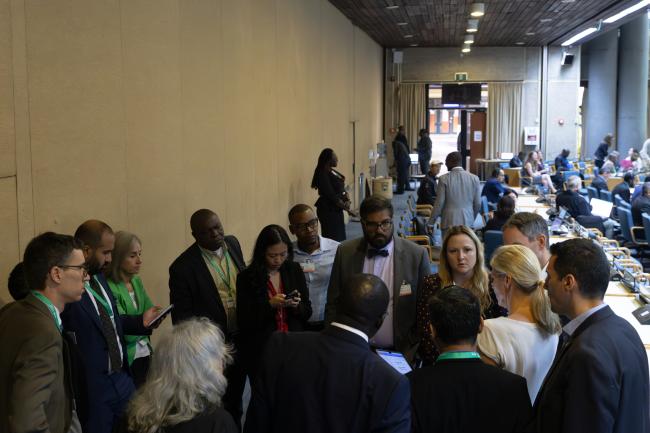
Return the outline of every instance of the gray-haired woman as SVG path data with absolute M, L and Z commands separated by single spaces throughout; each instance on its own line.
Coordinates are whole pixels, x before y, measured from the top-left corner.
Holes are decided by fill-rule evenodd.
M 236 433 L 237 429 L 230 415 L 221 408 L 221 399 L 226 389 L 227 381 L 223 374 L 223 368 L 231 361 L 230 348 L 225 344 L 223 334 L 216 325 L 204 318 L 194 318 L 183 322 L 175 326 L 158 341 L 156 356 L 152 360 L 146 383 L 139 390 L 128 407 L 128 431 L 134 433 L 182 433 L 186 432 L 199 433 Z

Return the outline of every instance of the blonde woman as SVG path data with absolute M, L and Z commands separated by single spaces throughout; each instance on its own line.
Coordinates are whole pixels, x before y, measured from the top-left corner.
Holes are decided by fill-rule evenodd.
M 559 317 L 551 311 L 550 303 L 544 289 L 544 282 L 540 280 L 541 269 L 537 257 L 529 248 L 519 245 L 511 245 L 498 248 L 491 259 L 491 273 L 492 285 L 499 304 L 508 309 L 509 316 L 485 320 L 483 330 L 478 336 L 478 349 L 484 361 L 526 378 L 532 404 L 553 361 L 558 343 L 558 335 L 561 329 Z
M 231 360 L 230 350 L 224 341 L 224 337 L 220 329 L 206 318 L 191 318 L 176 325 L 160 339 L 157 345 L 157 355 L 153 358 L 146 383 L 137 392 L 128 409 L 128 432 L 135 433 L 234 433 L 238 430 L 230 415 L 221 408 L 221 399 L 226 389 L 227 381 L 223 374 L 223 369 Z
M 449 228 L 446 232 L 440 255 L 439 273 L 426 277 L 417 298 L 416 324 L 420 339 L 418 351 L 419 356 L 425 365 L 432 364 L 439 355 L 429 331 L 430 323 L 431 323 L 427 306 L 428 299 L 439 289 L 452 285 L 463 287 L 473 293 L 480 301 L 483 318 L 497 317 L 500 309 L 495 309 L 490 295 L 488 274 L 484 266 L 483 246 L 472 229 L 461 225 Z

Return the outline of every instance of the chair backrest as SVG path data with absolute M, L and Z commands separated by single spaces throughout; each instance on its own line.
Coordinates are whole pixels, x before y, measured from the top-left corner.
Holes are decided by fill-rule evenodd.
M 599 191 L 600 195 L 600 199 L 607 201 L 612 202 L 612 196 L 611 192 L 605 190 L 601 190 Z
M 481 196 L 481 212 L 485 218 L 487 216 L 489 212 L 489 204 L 487 198 L 487 196 Z
M 503 162 L 499 163 L 500 168 L 503 169 L 511 167 L 509 166 L 509 162 Z
M 503 232 L 499 230 L 488 230 L 483 233 L 485 265 L 488 266 L 492 255 L 497 248 L 503 244 Z
M 642 212 L 642 218 L 645 236 L 646 241 L 650 244 L 650 216 L 649 214 L 644 212 L 643 214 Z
M 593 198 L 599 198 L 598 190 L 594 187 L 588 186 L 590 187 L 587 187 L 588 196 L 590 200 Z
M 573 170 L 563 171 L 563 176 L 565 180 L 568 180 L 570 176 L 579 176 L 580 173 L 577 171 Z
M 622 235 L 627 242 L 633 242 L 631 231 L 631 227 L 633 227 L 633 220 L 631 210 L 624 207 L 618 208 L 618 214 L 621 232 Z

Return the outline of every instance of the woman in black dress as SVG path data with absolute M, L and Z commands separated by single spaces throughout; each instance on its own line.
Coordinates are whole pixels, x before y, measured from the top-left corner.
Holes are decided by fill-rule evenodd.
M 334 169 L 338 163 L 338 158 L 332 149 L 326 148 L 321 153 L 318 159 L 318 163 L 313 176 L 311 187 L 318 190 L 319 198 L 316 202 L 317 213 L 321 226 L 322 236 L 341 242 L 346 239 L 343 210 L 350 212 L 350 200 L 345 190 L 345 178 L 341 173 Z
M 292 244 L 285 230 L 277 225 L 270 225 L 262 229 L 256 241 L 252 260 L 249 266 L 238 275 L 236 296 L 237 302 L 237 320 L 242 342 L 241 349 L 249 375 L 254 376 L 266 341 L 273 332 L 303 331 L 312 312 L 304 274 L 299 264 L 294 262 Z

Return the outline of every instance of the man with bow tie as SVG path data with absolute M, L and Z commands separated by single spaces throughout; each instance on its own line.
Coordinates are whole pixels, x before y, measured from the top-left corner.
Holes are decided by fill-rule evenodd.
M 361 221 L 364 237 L 343 242 L 337 250 L 329 283 L 327 303 L 325 310 L 325 320 L 328 324 L 336 317 L 339 294 L 344 282 L 352 275 L 362 273 L 372 274 L 382 279 L 389 289 L 390 299 L 383 324 L 370 342 L 373 347 L 402 352 L 410 361 L 415 352 L 418 340 L 415 329 L 416 303 L 417 292 L 425 277 L 431 273 L 430 263 L 427 252 L 424 248 L 410 241 L 393 236 L 393 208 L 390 200 L 377 196 L 370 196 L 363 201 L 360 208 Z

